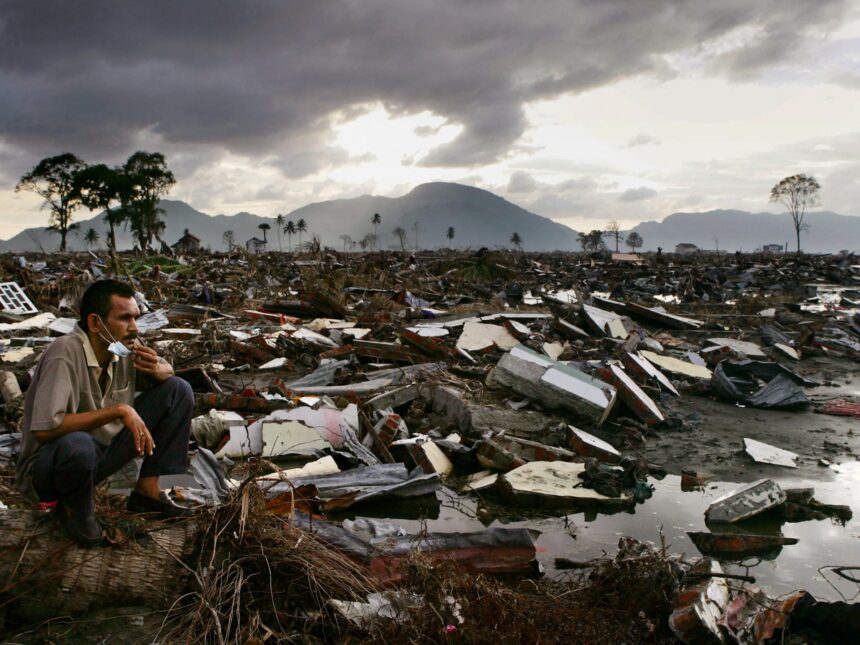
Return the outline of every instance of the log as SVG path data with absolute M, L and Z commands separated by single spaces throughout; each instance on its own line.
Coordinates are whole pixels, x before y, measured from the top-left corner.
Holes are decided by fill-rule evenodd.
M 121 545 L 90 548 L 83 548 L 74 543 L 51 513 L 21 509 L 2 509 L 0 513 L 0 589 L 6 601 L 12 601 L 20 611 L 30 617 L 58 615 L 68 612 L 82 612 L 102 606 L 139 603 L 151 606 L 166 606 L 173 602 L 183 589 L 190 571 L 180 563 L 191 555 L 196 545 L 198 530 L 196 522 L 188 521 L 165 526 L 153 523 L 152 530 Z

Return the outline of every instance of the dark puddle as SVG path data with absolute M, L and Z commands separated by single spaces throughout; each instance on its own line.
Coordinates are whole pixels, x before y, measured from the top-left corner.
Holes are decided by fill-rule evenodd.
M 555 557 L 582 562 L 605 555 L 614 555 L 620 537 L 631 536 L 659 546 L 661 529 L 671 553 L 683 553 L 692 558 L 701 556 L 687 535 L 686 531 L 708 531 L 703 514 L 714 499 L 740 486 L 732 483 L 708 483 L 703 491 L 681 492 L 680 477 L 670 475 L 661 481 L 652 481 L 655 488 L 653 497 L 636 507 L 635 512 L 608 514 L 578 512 L 560 516 L 549 511 L 541 516 L 539 508 L 514 517 L 509 507 L 496 503 L 489 497 L 480 500 L 472 496 L 461 496 L 446 489 L 437 494 L 442 505 L 419 506 L 369 507 L 358 510 L 349 517 L 372 517 L 398 523 L 410 533 L 418 533 L 425 524 L 428 531 L 449 532 L 479 531 L 490 526 L 525 527 L 539 530 L 538 556 L 549 576 L 561 576 L 566 573 L 555 568 Z M 752 575 L 758 584 L 773 596 L 804 588 L 820 599 L 835 600 L 860 598 L 860 586 L 821 568 L 835 566 L 860 566 L 860 462 L 850 462 L 831 468 L 832 477 L 826 481 L 794 479 L 789 475 L 772 477 L 784 488 L 814 487 L 816 499 L 824 503 L 849 505 L 855 516 L 844 526 L 833 520 L 784 523 L 770 516 L 761 516 L 738 525 L 739 532 L 788 536 L 798 538 L 799 542 L 763 557 L 750 557 L 739 563 L 722 562 L 728 572 Z

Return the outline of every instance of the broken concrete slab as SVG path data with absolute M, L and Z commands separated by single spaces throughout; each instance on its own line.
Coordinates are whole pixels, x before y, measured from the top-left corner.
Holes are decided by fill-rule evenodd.
M 504 355 L 492 373 L 492 381 L 511 388 L 524 396 L 539 400 L 548 407 L 566 409 L 579 414 L 599 425 L 607 418 L 615 402 L 617 393 L 615 388 L 572 367 L 545 358 L 519 345 L 516 350 Z
M 644 350 L 638 353 L 642 357 L 646 359 L 655 366 L 670 373 L 681 376 L 701 380 L 709 380 L 712 376 L 711 370 L 706 367 L 698 365 L 669 356 L 664 356 L 648 351 Z
M 519 503 L 550 504 L 588 508 L 619 508 L 628 507 L 635 502 L 629 497 L 609 497 L 584 487 L 579 475 L 585 471 L 585 464 L 559 461 L 548 462 L 542 461 L 534 461 L 499 476 L 499 485 L 504 494 Z
M 427 384 L 420 386 L 421 397 L 430 403 L 433 413 L 442 415 L 463 434 L 478 438 L 487 432 L 494 432 L 503 427 L 508 435 L 535 438 L 543 437 L 555 423 L 554 419 L 533 410 L 518 410 L 482 404 L 470 400 L 466 392 L 453 387 Z
M 567 437 L 568 446 L 578 454 L 584 457 L 593 457 L 601 461 L 609 463 L 618 463 L 621 459 L 621 455 L 617 449 L 607 442 L 591 434 L 572 426 L 568 425 L 567 430 Z
M 786 502 L 786 494 L 777 483 L 769 479 L 761 479 L 730 492 L 711 503 L 705 514 L 706 520 L 711 522 L 728 523 L 735 523 L 753 517 Z
M 687 330 L 695 330 L 705 325 L 704 321 L 694 319 L 669 313 L 662 307 L 647 307 L 636 303 L 628 302 L 626 305 L 626 309 L 632 316 L 654 322 L 665 328 Z
M 454 465 L 441 449 L 433 441 L 429 441 L 421 443 L 415 444 L 410 451 L 414 460 L 426 474 L 437 473 L 444 479 L 449 476 L 454 470 Z
M 466 322 L 463 326 L 463 330 L 456 343 L 456 348 L 471 352 L 478 352 L 497 347 L 503 350 L 509 350 L 520 342 L 502 326 L 475 322 Z
M 269 458 L 276 457 L 299 455 L 312 455 L 321 450 L 329 449 L 333 446 L 320 436 L 319 432 L 314 428 L 307 425 L 300 421 L 269 421 L 262 424 L 261 432 L 263 442 L 262 455 Z
M 597 371 L 603 379 L 613 385 L 618 390 L 623 401 L 646 425 L 654 425 L 664 420 L 662 413 L 651 398 L 630 378 L 622 368 L 617 365 L 611 365 L 607 368 L 601 368 Z
M 676 396 L 681 396 L 669 379 L 656 367 L 647 360 L 636 354 L 626 352 L 621 355 L 622 364 L 635 376 L 641 381 L 654 382 L 659 386 L 661 390 L 669 392 Z
M 761 346 L 753 342 L 730 338 L 716 337 L 714 338 L 708 338 L 706 342 L 712 346 L 727 347 L 734 351 L 745 355 L 750 358 L 766 358 L 766 355 Z
M 797 464 L 798 454 L 752 439 L 745 438 L 743 439 L 745 451 L 755 462 L 793 468 L 797 468 Z

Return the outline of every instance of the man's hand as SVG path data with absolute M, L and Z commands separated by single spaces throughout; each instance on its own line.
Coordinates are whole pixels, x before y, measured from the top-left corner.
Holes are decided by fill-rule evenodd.
M 174 375 L 173 367 L 163 359 L 159 357 L 155 350 L 149 347 L 138 344 L 134 346 L 133 364 L 138 371 L 148 375 L 160 382 Z
M 123 405 L 122 415 L 122 419 L 125 426 L 131 432 L 133 439 L 136 451 L 139 456 L 152 455 L 155 445 L 152 437 L 147 427 L 137 412 L 131 406 Z

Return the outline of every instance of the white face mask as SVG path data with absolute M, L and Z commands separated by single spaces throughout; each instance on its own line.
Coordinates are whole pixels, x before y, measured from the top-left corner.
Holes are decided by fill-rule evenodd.
M 109 352 L 121 358 L 126 357 L 132 354 L 132 351 L 123 344 L 115 339 L 110 332 L 103 320 L 99 317 L 103 328 L 110 338 L 110 340 L 104 337 L 101 332 L 98 332 L 100 337 L 109 344 L 107 348 Z
M 130 350 L 124 345 L 118 341 L 113 341 L 108 346 L 108 351 L 120 357 L 126 357 L 132 354 L 132 351 Z

